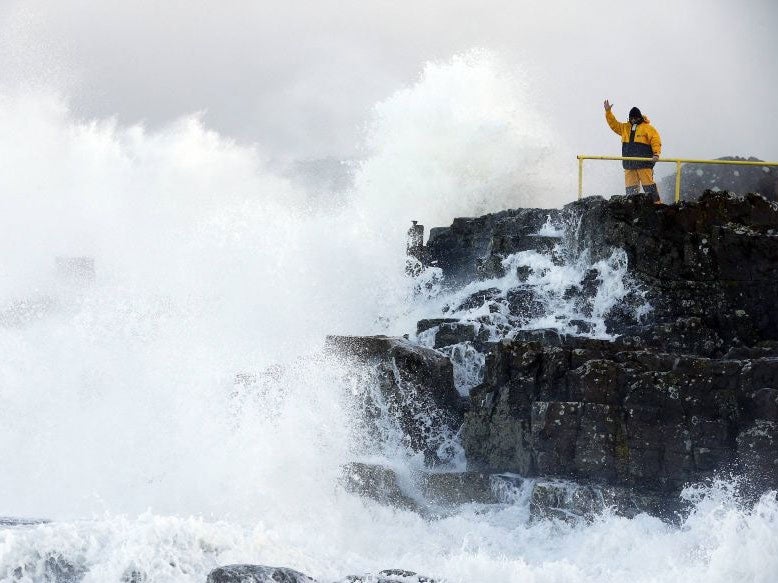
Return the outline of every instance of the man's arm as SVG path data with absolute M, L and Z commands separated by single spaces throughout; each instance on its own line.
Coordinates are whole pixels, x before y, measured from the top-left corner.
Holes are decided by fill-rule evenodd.
M 611 110 L 612 109 L 612 105 L 607 99 L 604 101 L 604 105 L 606 121 L 611 129 L 616 133 L 621 136 L 622 132 L 623 123 L 617 121 L 614 115 Z

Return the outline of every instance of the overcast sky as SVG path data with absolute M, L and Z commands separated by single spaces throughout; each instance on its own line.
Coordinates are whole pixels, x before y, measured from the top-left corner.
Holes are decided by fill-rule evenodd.
M 374 104 L 417 81 L 426 61 L 448 61 L 453 55 L 477 47 L 493 50 L 525 77 L 535 105 L 571 151 L 596 154 L 619 154 L 618 140 L 603 123 L 602 100 L 609 97 L 621 119 L 633 104 L 642 108 L 663 135 L 665 156 L 710 157 L 732 154 L 778 160 L 778 9 L 774 0 L 719 1 L 715 0 L 659 0 L 641 4 L 619 1 L 491 0 L 0 0 L 0 90 L 13 91 L 17 86 L 54 87 L 68 97 L 74 112 L 85 118 L 116 116 L 122 124 L 144 123 L 152 128 L 188 113 L 203 111 L 206 125 L 245 143 L 258 142 L 279 158 L 353 157 L 359 150 L 360 131 Z

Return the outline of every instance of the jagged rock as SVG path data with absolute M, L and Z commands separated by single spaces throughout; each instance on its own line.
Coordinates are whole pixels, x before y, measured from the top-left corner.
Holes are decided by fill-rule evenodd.
M 257 565 L 241 564 L 243 565 L 231 565 L 215 568 L 208 576 L 206 583 L 315 583 L 315 580 L 302 573 L 288 568 L 272 567 Z M 343 583 L 436 583 L 436 580 L 407 570 L 399 569 L 385 569 L 376 574 L 358 575 L 351 575 L 342 580 Z
M 354 462 L 344 466 L 341 470 L 341 483 L 347 491 L 373 500 L 383 504 L 406 510 L 417 511 L 422 510 L 417 502 L 403 492 L 397 475 L 392 469 L 379 465 Z
M 734 346 L 727 351 L 723 358 L 729 359 L 750 360 L 750 359 L 770 357 L 778 357 L 778 342 L 774 341 L 764 341 L 756 343 L 754 346 Z
M 13 570 L 13 580 L 32 580 L 49 582 L 76 583 L 84 578 L 87 570 L 84 566 L 76 564 L 67 559 L 58 553 L 52 553 L 40 558 L 40 562 L 37 564 L 33 563 L 27 564 L 22 567 L 18 567 Z
M 455 506 L 468 503 L 493 504 L 499 502 L 492 488 L 492 475 L 478 472 L 437 472 L 433 473 L 425 473 L 418 475 L 421 491 L 424 497 L 436 504 L 444 506 Z
M 740 464 L 738 468 L 739 472 L 748 476 L 763 489 L 776 489 L 774 477 L 778 467 L 778 423 L 769 420 L 757 419 L 751 427 L 739 433 L 736 441 Z
M 607 509 L 617 514 L 631 518 L 642 513 L 658 516 L 666 520 L 676 522 L 683 510 L 683 504 L 678 497 L 661 495 L 657 493 L 637 493 L 633 489 L 589 483 L 581 483 L 558 480 L 540 480 L 533 484 L 530 501 L 530 519 L 535 520 L 553 518 L 570 522 L 589 521 Z
M 735 342 L 750 344 L 763 340 L 778 340 L 778 307 L 772 299 L 778 292 L 778 205 L 757 195 L 738 197 L 725 192 L 717 193 L 706 191 L 698 202 L 667 206 L 655 206 L 642 196 L 616 196 L 607 201 L 595 198 L 585 199 L 566 206 L 563 212 L 580 219 L 577 237 L 571 244 L 577 252 L 588 250 L 595 259 L 607 257 L 615 247 L 627 252 L 629 270 L 646 290 L 646 298 L 654 308 L 649 319 L 658 324 L 673 323 L 683 318 L 698 317 L 703 327 L 713 330 L 722 340 L 721 346 Z M 611 328 L 618 331 L 619 322 L 611 318 Z M 705 350 L 711 345 L 703 342 Z
M 534 342 L 504 341 L 494 346 L 487 359 L 484 383 L 473 391 L 471 406 L 460 435 L 471 467 L 522 474 L 598 480 L 604 483 L 675 493 L 687 482 L 703 480 L 733 468 L 743 452 L 774 460 L 770 430 L 778 412 L 778 359 L 769 358 L 746 361 L 677 356 L 625 350 L 620 344 L 568 339 L 559 347 Z M 778 487 L 778 466 L 769 462 L 761 467 L 763 481 Z
M 297 571 L 288 568 L 264 566 L 260 565 L 239 564 L 219 567 L 211 571 L 207 578 L 207 583 L 306 583 L 315 582 L 315 580 Z
M 481 290 L 472 294 L 459 305 L 455 309 L 455 311 L 459 311 L 470 310 L 480 308 L 484 304 L 493 301 L 501 295 L 501 291 L 496 288 L 490 288 Z
M 327 336 L 325 350 L 335 353 L 362 363 L 390 363 L 395 366 L 402 376 L 400 380 L 419 392 L 420 399 L 429 398 L 442 410 L 455 414 L 460 409 L 459 396 L 454 388 L 453 373 L 450 361 L 439 352 L 410 342 L 406 339 L 386 336 Z
M 632 488 L 587 482 L 576 482 L 561 480 L 527 480 L 509 475 L 474 472 L 451 472 L 417 473 L 413 476 L 414 486 L 425 501 L 424 506 L 405 493 L 394 470 L 378 465 L 353 463 L 343 467 L 343 484 L 348 491 L 392 507 L 428 514 L 428 503 L 440 507 L 456 506 L 467 503 L 492 504 L 502 503 L 512 496 L 500 492 L 513 492 L 526 483 L 530 483 L 530 515 L 531 519 L 556 518 L 567 520 L 589 520 L 606 509 L 629 518 L 645 512 L 671 520 L 683 505 L 678 497 L 660 492 L 643 491 L 639 492 Z
M 454 413 L 460 409 L 460 402 L 458 394 L 454 388 L 451 362 L 439 352 L 412 343 L 405 339 L 382 336 L 327 336 L 325 349 L 336 352 L 343 356 L 355 358 L 357 361 L 381 363 L 391 362 L 403 376 L 402 380 L 419 391 L 419 398 L 429 397 L 443 410 Z
M 573 327 L 576 333 L 583 335 L 591 334 L 594 330 L 594 325 L 590 322 L 578 319 L 573 319 L 569 321 L 569 326 Z
M 492 254 L 482 259 L 476 259 L 476 274 L 479 280 L 502 278 L 505 274 L 505 270 L 502 261 L 502 256 Z
M 495 504 L 501 501 L 492 486 L 494 480 L 505 481 L 509 478 L 478 472 L 415 472 L 407 478 L 408 482 L 404 489 L 399 477 L 393 469 L 384 466 L 359 462 L 344 465 L 341 471 L 341 482 L 347 491 L 396 508 L 426 513 L 426 508 L 407 492 L 412 488 L 425 502 L 440 507 L 456 506 L 468 503 Z
M 349 360 L 354 364 L 368 368 L 374 374 L 371 383 L 376 385 L 379 395 L 373 395 L 365 386 L 364 403 L 368 424 L 384 411 L 394 419 L 405 435 L 412 450 L 423 453 L 428 463 L 433 465 L 439 462 L 439 448 L 446 439 L 446 432 L 453 432 L 460 424 L 465 407 L 454 383 L 452 362 L 440 352 L 414 344 L 405 339 L 382 336 L 328 336 L 324 345 L 327 352 Z M 384 404 L 379 405 L 377 398 Z
M 432 319 L 422 319 L 417 322 L 417 335 L 425 331 L 445 323 L 455 323 L 459 321 L 458 319 L 454 318 L 436 318 Z
M 514 334 L 514 339 L 519 341 L 534 342 L 538 342 L 544 345 L 553 346 L 562 346 L 570 341 L 570 337 L 559 333 L 556 329 L 545 328 L 544 329 L 526 330 L 517 330 Z M 584 342 L 588 342 L 588 339 L 581 339 Z M 573 342 L 580 340 L 574 339 Z
M 426 249 L 426 254 L 431 264 L 442 269 L 446 282 L 453 287 L 475 280 L 484 273 L 484 261 L 491 256 L 504 255 L 530 249 L 541 251 L 547 250 L 555 240 L 551 237 L 535 236 L 549 219 L 553 221 L 560 215 L 557 209 L 514 209 L 475 218 L 456 218 L 451 226 L 431 229 Z
M 712 357 L 721 354 L 724 346 L 724 341 L 713 328 L 704 324 L 702 318 L 697 317 L 678 318 L 674 321 L 660 324 L 631 326 L 622 328 L 624 336 L 635 336 L 639 338 L 642 347 L 649 348 L 662 352 L 680 354 L 688 354 Z
M 747 394 L 750 407 L 750 413 L 754 419 L 774 422 L 778 422 L 778 389 L 770 388 L 761 388 Z
M 581 299 L 585 300 L 593 298 L 597 292 L 600 275 L 599 270 L 593 268 L 588 270 L 583 279 L 576 285 L 570 287 L 565 291 L 564 298 L 566 300 Z
M 415 572 L 401 569 L 388 569 L 380 571 L 377 575 L 353 575 L 346 578 L 343 583 L 436 583 L 436 580 L 416 573 Z
M 486 394 L 483 401 L 472 400 L 472 404 L 479 404 L 466 414 L 465 421 L 460 436 L 468 458 L 468 465 L 474 468 L 516 472 L 522 475 L 532 475 L 534 469 L 530 422 L 522 415 L 514 415 L 514 404 L 508 400 L 517 396 L 506 390 Z
M 734 344 L 750 346 L 765 340 L 778 340 L 778 304 L 771 300 L 778 295 L 778 205 L 758 195 L 734 196 L 726 192 L 706 192 L 697 202 L 657 207 L 645 195 L 615 196 L 608 200 L 594 196 L 566 205 L 555 219 L 579 226 L 566 237 L 566 245 L 575 257 L 586 250 L 594 261 L 608 258 L 615 248 L 626 251 L 629 274 L 640 293 L 633 289 L 604 317 L 609 333 L 635 333 L 657 344 L 656 336 L 679 334 L 677 350 L 717 357 Z M 478 267 L 492 276 L 502 275 L 502 258 L 528 246 L 523 243 L 509 243 L 544 238 L 534 236 L 548 213 L 539 209 L 521 209 L 483 217 L 456 219 L 450 228 L 433 229 L 427 252 L 436 257 L 448 284 L 456 286 L 476 280 Z M 519 322 L 538 315 L 543 309 L 529 289 L 513 289 L 505 299 L 495 287 L 474 292 L 456 310 L 479 308 L 487 301 L 491 312 L 500 311 L 499 303 L 508 303 Z M 571 286 L 564 295 L 585 318 L 590 315 L 599 272 L 591 268 L 578 285 Z M 696 330 L 673 330 L 683 319 L 699 318 Z M 637 322 L 638 307 L 648 302 L 653 309 Z M 523 265 L 519 277 L 526 282 L 531 270 Z M 671 326 L 669 330 L 653 326 Z M 583 333 L 587 326 L 578 326 Z
M 509 312 L 520 320 L 526 322 L 541 315 L 543 313 L 545 306 L 534 289 L 530 287 L 520 287 L 509 291 L 506 295 L 506 299 L 508 304 Z
M 558 299 L 572 303 L 579 317 L 559 327 L 591 333 L 594 304 L 604 273 L 602 265 L 627 268 L 627 293 L 604 317 L 608 331 L 620 335 L 611 341 L 561 334 L 556 329 L 526 330 L 512 328 L 541 314 L 545 308 L 532 286 L 532 269 L 523 265 L 517 275 L 520 283 L 510 290 L 477 287 L 454 311 L 481 309 L 473 320 L 419 322 L 419 330 L 438 325 L 436 347 L 476 344 L 481 323 L 489 323 L 494 335 L 504 334 L 512 340 L 481 343 L 487 354 L 482 383 L 470 390 L 470 406 L 458 409 L 451 398 L 444 399 L 448 411 L 465 412 L 460 437 L 467 456 L 469 473 L 458 477 L 482 493 L 488 474 L 505 473 L 575 480 L 587 486 L 565 507 L 558 491 L 548 485 L 535 493 L 535 506 L 592 513 L 612 504 L 622 513 L 645 511 L 666 517 L 683 485 L 735 472 L 750 475 L 763 488 L 778 488 L 778 303 L 778 206 L 760 196 L 707 192 L 697 202 L 657 207 L 645 196 L 591 197 L 568 205 L 554 218 L 571 225 L 562 247 L 554 246 L 552 262 L 575 261 L 585 252 L 594 265 Z M 452 286 L 465 285 L 486 272 L 497 273 L 506 254 L 527 248 L 547 216 L 535 208 L 470 219 L 457 219 L 449 229 L 434 230 L 428 248 Z M 397 358 L 393 340 L 374 338 L 358 342 L 349 352 L 408 371 L 408 378 L 437 377 L 443 365 L 431 354 Z M 384 394 L 392 395 L 396 384 L 384 365 Z M 424 438 L 411 437 L 414 447 L 432 450 Z M 399 408 L 410 418 L 414 410 L 403 403 Z M 401 426 L 411 436 L 416 431 L 410 423 Z M 547 252 L 553 241 L 543 241 Z
M 607 330 L 612 334 L 617 335 L 623 335 L 641 328 L 641 320 L 638 315 L 640 307 L 645 305 L 645 299 L 643 295 L 634 290 L 629 290 L 621 300 L 613 305 L 609 311 L 605 314 L 603 319 Z
M 534 271 L 531 266 L 525 265 L 519 265 L 516 270 L 517 280 L 523 283 L 527 281 Z
M 473 323 L 444 323 L 440 325 L 435 337 L 434 347 L 439 348 L 456 344 L 463 342 L 475 342 L 477 335 L 478 325 Z

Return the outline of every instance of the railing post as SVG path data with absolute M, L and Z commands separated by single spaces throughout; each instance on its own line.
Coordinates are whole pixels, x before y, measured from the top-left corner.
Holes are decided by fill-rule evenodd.
M 578 171 L 579 175 L 578 196 L 579 201 L 582 197 L 583 185 L 583 158 L 580 156 L 578 156 L 579 167 Z
M 676 173 L 675 188 L 675 192 L 674 199 L 676 204 L 679 203 L 680 199 L 681 172 L 681 163 L 678 159 L 676 162 Z

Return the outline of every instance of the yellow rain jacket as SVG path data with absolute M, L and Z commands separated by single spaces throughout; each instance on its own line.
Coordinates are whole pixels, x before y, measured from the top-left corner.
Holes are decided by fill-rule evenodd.
M 650 124 L 650 120 L 644 115 L 642 122 L 634 127 L 628 122 L 619 122 L 611 111 L 606 111 L 606 120 L 611 129 L 622 137 L 622 156 L 629 157 L 640 157 L 649 158 L 661 155 L 661 140 L 658 131 Z M 654 162 L 630 161 L 624 160 L 623 165 L 624 169 L 653 168 Z

